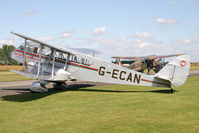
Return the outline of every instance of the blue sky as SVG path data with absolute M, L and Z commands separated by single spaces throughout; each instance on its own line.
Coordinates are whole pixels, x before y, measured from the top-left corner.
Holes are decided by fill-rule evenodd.
M 56 46 L 62 46 L 80 48 L 90 48 L 104 52 L 99 57 L 109 60 L 111 56 L 143 56 L 153 54 L 161 55 L 165 54 L 186 53 L 190 55 L 192 61 L 199 61 L 198 52 L 199 54 L 199 0 L 166 0 L 162 1 L 152 0 L 58 0 L 54 1 L 44 0 L 41 1 L 37 0 L 20 0 L 16 1 L 12 0 L 0 0 L 1 5 L 0 12 L 0 48 L 3 43 L 11 44 L 17 46 L 23 41 L 9 33 L 12 31 L 26 35 Z

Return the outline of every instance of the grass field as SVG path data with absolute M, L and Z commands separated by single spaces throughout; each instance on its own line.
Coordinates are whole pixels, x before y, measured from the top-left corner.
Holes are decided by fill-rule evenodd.
M 0 71 L 0 82 L 15 81 L 29 80 L 33 80 L 30 78 L 28 78 L 24 76 L 11 72 L 7 71 Z
M 183 87 L 176 88 L 177 92 L 173 94 L 169 93 L 168 89 L 161 88 L 143 87 L 122 85 L 102 86 L 85 88 L 81 88 L 65 91 L 53 91 L 45 93 L 35 93 L 15 95 L 1 97 L 0 102 L 0 133 L 85 133 L 100 133 L 104 132 L 111 133 L 119 133 L 123 132 L 128 133 L 135 133 L 133 132 L 145 133 L 198 133 L 199 129 L 199 94 L 198 87 L 199 77 L 190 77 Z

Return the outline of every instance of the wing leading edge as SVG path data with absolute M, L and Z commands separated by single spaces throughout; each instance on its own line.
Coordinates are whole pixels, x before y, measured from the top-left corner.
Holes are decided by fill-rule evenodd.
M 37 43 L 38 43 L 43 46 L 49 47 L 53 49 L 57 49 L 55 50 L 58 51 L 65 53 L 69 53 L 75 55 L 76 55 L 76 53 L 69 49 L 65 49 L 67 50 L 59 48 L 58 48 L 50 45 L 46 43 L 40 41 L 27 36 L 13 32 L 10 32 L 13 34 L 20 37 L 26 39 L 24 40 L 29 40 L 34 42 Z

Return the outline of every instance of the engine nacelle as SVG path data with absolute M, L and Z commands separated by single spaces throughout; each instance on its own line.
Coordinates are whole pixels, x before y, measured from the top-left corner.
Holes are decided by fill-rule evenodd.
M 33 82 L 32 85 L 30 85 L 29 89 L 33 92 L 47 92 L 48 91 L 44 85 L 39 82 Z

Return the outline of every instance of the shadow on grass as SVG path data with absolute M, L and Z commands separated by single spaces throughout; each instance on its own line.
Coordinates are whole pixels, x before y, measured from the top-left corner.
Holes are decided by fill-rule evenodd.
M 12 90 L 16 91 L 17 90 L 22 91 L 24 92 L 18 92 L 22 94 L 19 94 L 3 96 L 1 98 L 2 100 L 16 102 L 26 102 L 35 100 L 48 96 L 58 93 L 69 91 L 74 91 L 97 92 L 114 93 L 157 93 L 172 94 L 169 89 L 165 90 L 161 90 L 143 91 L 127 91 L 115 90 L 111 90 L 93 89 L 87 89 L 87 87 L 95 86 L 96 85 L 86 84 L 72 84 L 74 85 L 70 85 L 67 89 L 57 90 L 56 90 L 52 88 L 48 89 L 49 90 L 48 92 L 40 93 L 32 93 L 26 89 L 6 89 L 7 90 Z M 25 90 L 25 92 L 23 91 Z
M 108 92 L 112 93 L 110 92 L 117 93 L 160 93 L 169 94 L 173 94 L 169 91 L 171 90 L 160 90 L 146 91 L 127 91 L 113 90 L 103 90 L 99 89 L 101 90 L 95 89 L 84 89 L 78 88 L 80 89 L 75 89 L 73 90 L 71 89 L 67 91 L 80 91 L 95 92 Z M 177 90 L 176 92 L 178 92 Z
M 35 100 L 48 96 L 58 93 L 64 92 L 66 91 L 75 90 L 80 88 L 84 88 L 93 86 L 95 85 L 85 84 L 73 84 L 75 85 L 70 85 L 67 89 L 57 90 L 56 90 L 52 88 L 48 89 L 48 92 L 40 93 L 32 93 L 29 89 L 23 88 L 15 88 L 3 89 L 1 90 L 14 91 L 18 91 L 16 92 L 21 94 L 16 94 L 12 95 L 2 96 L 1 99 L 6 101 L 19 102 L 26 102 Z

